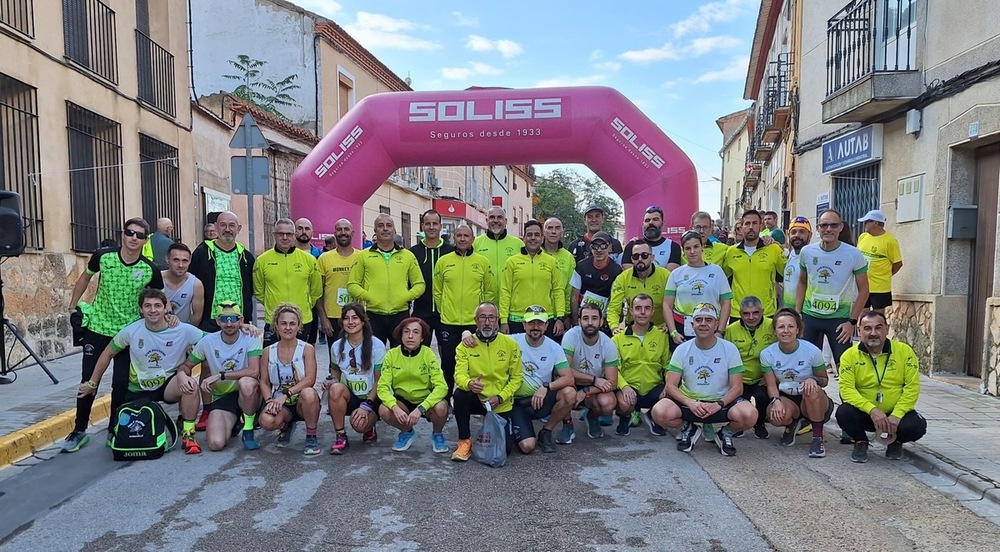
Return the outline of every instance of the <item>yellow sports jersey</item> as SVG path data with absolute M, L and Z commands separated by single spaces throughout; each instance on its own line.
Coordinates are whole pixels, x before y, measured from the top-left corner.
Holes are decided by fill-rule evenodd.
M 870 293 L 886 293 L 891 292 L 892 264 L 902 261 L 898 240 L 888 231 L 879 236 L 874 236 L 866 232 L 859 235 L 857 248 L 862 252 L 868 261 L 869 266 L 868 271 L 869 289 Z
M 724 268 L 727 252 L 731 246 L 720 242 L 715 242 L 709 241 L 709 243 L 703 247 L 702 259 L 707 264 L 714 264 Z M 687 257 L 682 252 L 682 264 L 687 265 L 688 261 Z
M 743 298 L 752 295 L 759 298 L 763 306 L 763 315 L 770 317 L 777 311 L 776 283 L 782 279 L 786 261 L 781 247 L 775 243 L 765 246 L 759 246 L 749 255 L 742 243 L 728 248 L 723 268 L 727 276 L 732 277 L 733 305 L 739 305 Z
M 876 408 L 887 414 L 900 418 L 915 408 L 920 392 L 920 380 L 919 363 L 915 353 L 910 346 L 900 341 L 886 340 L 881 354 L 874 360 L 861 343 L 857 344 L 845 351 L 841 357 L 839 372 L 839 390 L 844 402 L 850 404 L 867 413 Z
M 324 308 L 328 318 L 340 318 L 342 306 L 353 301 L 347 289 L 351 266 L 357 258 L 360 251 L 353 249 L 351 254 L 345 257 L 335 250 L 323 253 L 318 259 L 318 263 L 323 282 L 324 294 Z
M 612 338 L 619 354 L 618 384 L 619 390 L 630 385 L 639 396 L 647 394 L 657 386 L 665 383 L 665 373 L 671 357 L 666 334 L 656 326 L 651 326 L 642 338 L 634 334 L 632 326 L 630 324 L 625 331 L 615 334 Z
M 303 325 L 313 321 L 312 308 L 322 294 L 322 281 L 315 258 L 308 252 L 293 247 L 289 252 L 282 252 L 274 248 L 264 252 L 255 261 L 253 269 L 253 295 L 265 305 L 265 320 L 269 323 L 277 306 L 282 303 L 291 303 L 301 310 Z
M 772 319 L 764 317 L 758 327 L 752 331 L 748 329 L 739 321 L 730 324 L 726 327 L 724 339 L 733 343 L 739 351 L 744 367 L 743 378 L 744 384 L 757 384 L 763 377 L 760 359 L 761 352 L 769 345 L 776 342 L 776 338 L 774 334 Z

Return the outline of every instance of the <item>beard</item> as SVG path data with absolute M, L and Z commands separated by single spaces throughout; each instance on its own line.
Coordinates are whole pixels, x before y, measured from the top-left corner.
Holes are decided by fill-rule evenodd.
M 486 329 L 480 329 L 476 332 L 480 335 L 480 337 L 489 339 L 493 337 L 497 334 L 498 328 L 490 328 Z
M 592 337 L 599 332 L 599 328 L 592 326 L 582 326 L 582 333 L 587 337 Z
M 300 234 L 295 237 L 298 242 L 303 244 L 312 242 L 311 241 L 311 237 L 307 235 L 303 234 Z
M 661 238 L 661 232 L 660 228 L 649 226 L 644 229 L 643 234 L 645 239 L 650 240 L 655 240 Z
M 352 236 L 347 236 L 341 235 L 343 236 L 337 236 L 336 239 L 338 246 L 345 247 L 350 244 L 352 240 Z

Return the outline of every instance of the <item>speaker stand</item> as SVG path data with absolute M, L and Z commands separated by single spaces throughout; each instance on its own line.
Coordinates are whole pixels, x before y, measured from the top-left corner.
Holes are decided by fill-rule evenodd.
M 10 323 L 4 314 L 4 304 L 2 270 L 0 273 L 0 319 L 2 323 L 0 327 L 0 385 L 13 383 L 18 376 L 14 370 L 26 360 L 31 357 L 48 376 L 55 385 L 59 383 L 57 379 L 46 366 L 42 360 L 23 338 L 15 326 Z M 20 343 L 29 355 L 10 367 L 6 342 L 6 331 L 13 336 L 15 343 Z

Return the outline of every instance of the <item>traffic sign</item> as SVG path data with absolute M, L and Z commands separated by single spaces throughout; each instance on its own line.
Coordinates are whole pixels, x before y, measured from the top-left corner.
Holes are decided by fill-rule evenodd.
M 262 133 L 259 127 L 253 118 L 249 113 L 245 113 L 241 123 L 233 136 L 229 145 L 230 149 L 264 149 L 269 147 L 269 143 Z
M 262 156 L 253 156 L 250 165 L 250 175 L 247 174 L 247 156 L 233 156 L 231 160 L 231 169 L 232 191 L 233 195 L 266 195 L 270 193 L 269 184 L 269 158 Z

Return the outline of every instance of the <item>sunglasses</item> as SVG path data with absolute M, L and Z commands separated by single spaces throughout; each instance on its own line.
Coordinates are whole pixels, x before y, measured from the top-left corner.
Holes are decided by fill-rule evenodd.
M 644 260 L 648 259 L 651 255 L 651 253 L 648 253 L 645 252 L 641 253 L 634 253 L 630 256 L 633 260 L 640 259 Z
M 662 212 L 662 210 L 659 206 L 655 205 L 650 205 L 652 206 L 647 207 L 645 211 L 645 213 L 658 213 Z
M 598 250 L 605 250 L 609 248 L 610 246 L 611 245 L 603 242 L 598 242 L 596 243 L 592 243 L 591 245 L 591 249 Z
M 532 305 L 527 308 L 525 312 L 528 313 L 533 313 L 537 314 L 546 312 L 544 308 L 538 305 Z
M 148 234 L 146 232 L 138 231 L 127 228 L 123 230 L 123 234 L 127 237 L 133 237 L 137 238 L 141 240 L 146 239 Z
M 355 354 L 356 349 L 358 348 L 352 348 L 349 354 L 349 364 L 350 368 L 357 368 L 357 362 Z
M 224 323 L 235 323 L 239 321 L 240 317 L 239 315 L 231 314 L 221 315 L 218 318 L 219 322 Z
M 836 223 L 821 223 L 817 224 L 817 227 L 821 229 L 833 229 L 838 228 L 842 225 L 841 221 Z
M 793 222 L 798 223 L 807 223 L 809 222 L 807 217 L 800 216 L 793 218 Z

